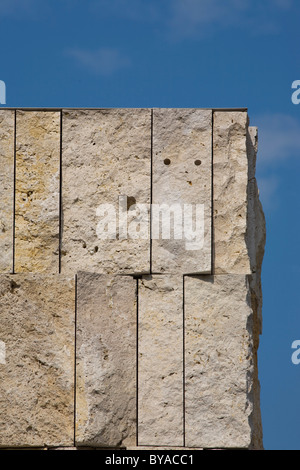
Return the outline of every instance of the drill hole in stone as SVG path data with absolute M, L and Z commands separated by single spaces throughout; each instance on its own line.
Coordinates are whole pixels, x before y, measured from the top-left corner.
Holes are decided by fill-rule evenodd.
M 164 158 L 164 164 L 166 165 L 170 165 L 171 162 L 170 159 L 166 158 L 165 160 Z
M 200 166 L 201 164 L 201 160 L 197 159 L 197 161 L 196 159 L 194 163 L 196 166 Z

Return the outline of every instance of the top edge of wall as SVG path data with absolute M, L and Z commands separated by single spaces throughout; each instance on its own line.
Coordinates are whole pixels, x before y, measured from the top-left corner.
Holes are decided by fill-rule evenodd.
M 244 107 L 236 108 L 209 108 L 187 107 L 171 107 L 173 108 L 167 107 L 104 107 L 100 108 L 94 107 L 0 107 L 0 110 L 9 110 L 32 111 L 53 111 L 76 110 L 99 110 L 122 109 L 195 109 L 212 110 L 213 112 L 228 111 L 234 111 L 247 112 L 248 108 Z

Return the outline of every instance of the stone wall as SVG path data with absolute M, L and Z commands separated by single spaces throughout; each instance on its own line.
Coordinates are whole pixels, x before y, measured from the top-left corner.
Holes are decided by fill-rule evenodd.
M 265 224 L 255 177 L 257 129 L 249 126 L 247 110 L 179 109 L 1 109 L 0 117 L 0 447 L 61 448 L 231 448 L 262 449 L 257 353 L 262 326 L 261 270 L 265 241 Z M 157 207 L 169 213 L 171 222 L 169 237 L 154 225 Z M 186 230 L 191 210 L 202 217 Z

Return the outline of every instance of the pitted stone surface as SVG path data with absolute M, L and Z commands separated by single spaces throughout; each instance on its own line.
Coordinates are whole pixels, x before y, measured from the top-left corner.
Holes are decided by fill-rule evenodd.
M 138 444 L 144 446 L 183 446 L 183 313 L 182 309 L 183 299 L 183 283 L 182 276 L 153 275 L 144 277 L 138 281 L 138 402 Z
M 0 364 L 0 447 L 16 447 L 73 446 L 74 426 L 74 363 L 75 349 L 75 288 L 74 279 L 65 276 L 27 273 L 14 275 L 0 275 L 0 339 L 5 345 L 5 359 Z
M 150 206 L 151 140 L 151 111 L 147 109 L 109 109 L 107 110 L 64 110 L 63 115 L 63 147 L 62 164 L 63 168 L 62 183 L 63 211 L 62 272 L 74 273 L 79 270 L 93 271 L 100 273 L 121 273 L 150 272 L 150 244 L 149 223 L 145 234 L 141 236 L 139 232 L 139 217 L 146 221 Z M 145 214 L 137 209 L 136 205 L 144 205 Z M 105 204 L 109 205 L 105 213 Z
M 186 445 L 191 447 L 218 448 L 251 448 L 255 441 L 255 447 L 261 446 L 261 436 L 257 435 L 259 431 L 259 420 L 257 394 L 255 389 L 258 385 L 257 378 L 256 352 L 258 345 L 258 330 L 252 327 L 257 313 L 253 309 L 252 295 L 249 276 L 241 275 L 219 275 L 213 276 L 185 277 L 184 289 L 185 293 L 185 413 Z
M 211 201 L 212 157 L 212 111 L 197 109 L 155 109 L 153 113 L 153 187 L 152 256 L 152 262 L 153 272 L 179 273 L 211 273 Z M 175 211 L 171 225 L 171 237 L 166 233 L 166 240 L 161 229 L 159 233 L 159 220 L 155 212 L 161 205 L 168 205 L 166 215 L 168 219 L 168 209 L 171 209 L 171 215 Z M 173 224 L 178 225 L 178 232 L 174 237 Z M 190 228 L 192 240 L 188 240 Z M 169 228 L 171 224 L 166 220 Z
M 0 212 L 0 272 L 12 272 L 13 268 L 13 212 L 14 190 L 14 134 L 15 130 L 14 119 L 14 111 L 8 110 L 0 110 L 0 169 L 0 203 L 1 207 Z
M 60 145 L 60 113 L 47 111 L 23 111 L 17 110 L 16 123 L 16 151 L 15 238 L 15 272 L 37 272 L 58 273 L 59 269 L 59 211 Z
M 136 445 L 136 341 L 136 281 L 132 277 L 103 275 L 79 272 L 77 280 L 77 336 L 76 415 L 76 444 L 80 446 L 113 447 L 132 446 Z

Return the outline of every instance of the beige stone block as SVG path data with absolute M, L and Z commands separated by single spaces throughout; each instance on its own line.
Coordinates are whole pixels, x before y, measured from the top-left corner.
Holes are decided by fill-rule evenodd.
M 136 333 L 136 280 L 128 276 L 114 276 L 79 272 L 77 279 L 77 337 L 76 342 L 77 350 L 76 385 L 76 445 L 81 446 L 104 447 L 123 447 L 136 445 L 136 346 L 137 342 Z
M 147 109 L 104 109 L 102 110 L 64 110 L 63 115 L 63 153 L 62 160 L 63 174 L 62 178 L 63 220 L 62 256 L 61 260 L 62 272 L 75 272 L 79 270 L 93 271 L 100 273 L 121 273 L 150 272 L 150 235 L 148 222 L 150 203 L 151 143 L 151 111 Z
M 153 197 L 152 220 L 152 272 L 181 273 L 211 273 L 211 226 L 212 222 L 211 205 L 212 153 L 212 111 L 200 109 L 155 109 L 153 116 Z M 164 226 L 171 229 L 170 236 L 159 224 L 158 212 L 161 207 Z M 168 221 L 169 217 L 168 208 L 171 212 L 171 225 Z
M 246 111 L 221 111 L 214 112 L 213 139 L 213 207 L 214 217 L 213 221 L 214 227 L 214 273 L 231 273 L 248 274 L 252 272 L 246 237 L 247 229 L 248 189 L 248 181 L 249 167 L 247 149 L 247 140 L 248 116 Z
M 59 273 L 59 219 L 60 155 L 60 112 L 40 111 L 25 111 L 17 110 L 16 125 L 16 167 L 15 222 L 15 272 L 36 272 Z
M 22 274 L 0 276 L 0 339 L 2 346 L 0 366 L 0 447 L 25 447 L 68 446 L 73 445 L 74 429 L 74 413 L 75 301 L 75 279 L 59 275 L 26 273 Z
M 15 114 L 14 111 L 8 110 L 0 110 L 0 169 L 0 203 L 1 207 L 0 214 L 0 272 L 13 272 L 13 212 L 14 190 L 14 143 L 15 129 L 14 118 Z
M 185 277 L 184 283 L 185 315 L 185 416 L 186 446 L 191 447 L 216 448 L 261 448 L 262 443 L 257 372 L 257 364 L 258 330 L 256 326 L 256 312 L 254 306 L 252 290 L 250 286 L 252 276 L 238 275 L 220 275 L 214 276 Z
M 183 302 L 183 283 L 182 276 L 152 275 L 154 276 L 145 276 L 139 280 L 138 289 L 138 446 L 183 446 L 183 312 L 182 308 Z

